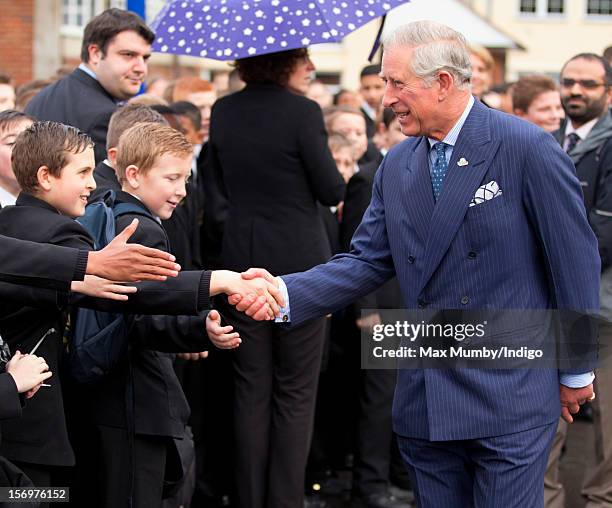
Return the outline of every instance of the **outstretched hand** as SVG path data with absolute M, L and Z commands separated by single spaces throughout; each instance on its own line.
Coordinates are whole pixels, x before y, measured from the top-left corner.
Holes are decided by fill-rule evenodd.
M 570 388 L 562 384 L 561 383 L 560 387 L 561 415 L 563 419 L 569 423 L 573 423 L 573 419 L 572 415 L 578 413 L 581 405 L 588 401 L 594 400 L 595 396 L 593 389 L 593 384 L 580 388 Z
M 71 291 L 80 293 L 89 296 L 99 298 L 103 298 L 120 301 L 128 301 L 128 295 L 136 292 L 138 288 L 131 286 L 126 286 L 116 282 L 92 275 L 86 275 L 83 281 L 73 281 L 71 284 Z
M 175 263 L 175 257 L 168 253 L 133 243 L 129 244 L 127 242 L 138 226 L 138 219 L 135 219 L 105 247 L 99 251 L 91 251 L 88 255 L 87 274 L 96 275 L 109 280 L 133 282 L 144 280 L 153 280 L 162 281 L 169 277 L 177 276 L 181 266 Z

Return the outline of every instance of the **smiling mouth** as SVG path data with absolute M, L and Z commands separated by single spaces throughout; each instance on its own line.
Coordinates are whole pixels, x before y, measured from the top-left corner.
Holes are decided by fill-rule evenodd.
M 169 201 L 166 202 L 173 208 L 174 208 L 179 204 L 174 202 Z

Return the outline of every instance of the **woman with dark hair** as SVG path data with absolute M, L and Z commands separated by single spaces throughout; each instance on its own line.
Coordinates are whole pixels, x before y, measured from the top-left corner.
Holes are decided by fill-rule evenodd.
M 208 215 L 219 227 L 215 230 L 222 235 L 221 260 L 224 267 L 241 271 L 254 267 L 262 267 L 277 275 L 306 270 L 329 259 L 330 248 L 316 202 L 329 206 L 337 205 L 343 198 L 344 182 L 327 147 L 327 137 L 319 104 L 305 97 L 314 67 L 305 48 L 289 51 L 239 60 L 236 64 L 240 76 L 247 84 L 243 90 L 222 98 L 214 105 L 211 118 L 207 196 Z M 234 416 L 236 443 L 238 506 L 248 508 L 303 506 L 305 467 L 309 448 L 317 384 L 324 338 L 325 318 L 318 318 L 296 328 L 270 322 L 255 322 L 228 306 L 223 315 L 240 333 L 242 344 L 235 350 L 233 359 L 235 378 Z

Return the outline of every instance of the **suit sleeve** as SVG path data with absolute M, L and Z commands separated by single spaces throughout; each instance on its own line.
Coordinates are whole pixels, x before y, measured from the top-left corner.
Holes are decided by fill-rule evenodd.
M 387 234 L 385 218 L 385 205 L 382 190 L 382 182 L 384 175 L 384 162 L 376 176 L 371 203 L 353 237 L 350 252 L 337 255 L 328 262 L 301 273 L 282 276 L 288 291 L 291 320 L 293 325 L 315 317 L 328 314 L 344 307 L 378 288 L 395 273 Z
M 582 321 L 584 325 L 574 329 L 571 323 L 580 324 L 580 316 L 598 312 L 599 305 L 600 258 L 596 238 L 587 220 L 581 188 L 571 161 L 555 142 L 551 136 L 542 131 L 536 140 L 527 144 L 523 177 L 523 199 L 530 219 L 539 237 L 554 299 L 554 307 L 562 311 L 559 316 L 562 332 L 559 355 L 575 358 L 560 369 L 561 374 L 577 374 L 589 371 L 594 367 L 594 351 L 596 351 L 596 328 L 591 325 L 590 320 Z
M 95 116 L 91 124 L 87 129 L 87 134 L 91 137 L 94 142 L 94 150 L 96 165 L 106 158 L 106 140 L 110 118 L 113 112 L 114 111 L 105 111 L 105 112 Z
M 68 291 L 72 280 L 83 280 L 86 270 L 88 254 L 87 250 L 81 250 L 20 240 L 0 235 L 0 280 L 17 284 L 21 284 L 44 288 L 49 288 Z
M 300 151 L 315 198 L 322 204 L 328 206 L 334 206 L 344 199 L 345 183 L 338 170 L 327 145 L 327 136 L 320 107 L 315 103 L 308 103 L 304 115 L 300 120 L 300 128 L 298 136 Z
M 8 311 L 11 306 L 17 308 L 24 304 L 39 307 L 46 307 L 51 306 L 59 308 L 65 307 L 68 302 L 69 281 L 65 291 L 50 289 L 37 289 L 4 282 L 0 282 L 0 297 L 5 303 L 4 311 Z M 92 249 L 92 240 L 82 227 L 75 222 L 70 221 L 68 224 L 64 222 L 49 234 L 49 244 L 33 244 L 34 246 L 43 247 L 53 255 L 55 248 L 61 249 L 61 252 L 86 252 Z M 35 263 L 28 251 L 22 254 L 15 252 L 15 259 L 26 258 L 31 263 Z M 23 282 L 18 279 L 9 279 L 10 282 Z M 49 258 L 44 263 L 48 266 Z M 55 261 L 61 261 L 53 257 L 51 258 Z M 87 258 L 85 256 L 85 267 Z
M 13 378 L 9 373 L 2 373 L 0 376 L 0 420 L 16 418 L 20 417 L 22 412 L 22 406 L 17 387 Z
M 597 156 L 599 169 L 598 173 L 597 190 L 596 199 L 593 207 L 590 212 L 589 220 L 597 238 L 601 260 L 602 267 L 602 271 L 606 270 L 612 263 L 612 136 L 607 141 Z

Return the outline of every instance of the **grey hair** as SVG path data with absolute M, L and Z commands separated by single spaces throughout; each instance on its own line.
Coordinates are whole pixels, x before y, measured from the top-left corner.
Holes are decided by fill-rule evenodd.
M 423 80 L 426 86 L 430 86 L 439 72 L 443 70 L 454 76 L 456 89 L 468 89 L 472 73 L 468 43 L 462 34 L 445 25 L 432 21 L 423 20 L 410 23 L 399 27 L 383 37 L 382 44 L 385 49 L 395 46 L 406 46 L 412 48 L 411 70 L 414 75 Z

